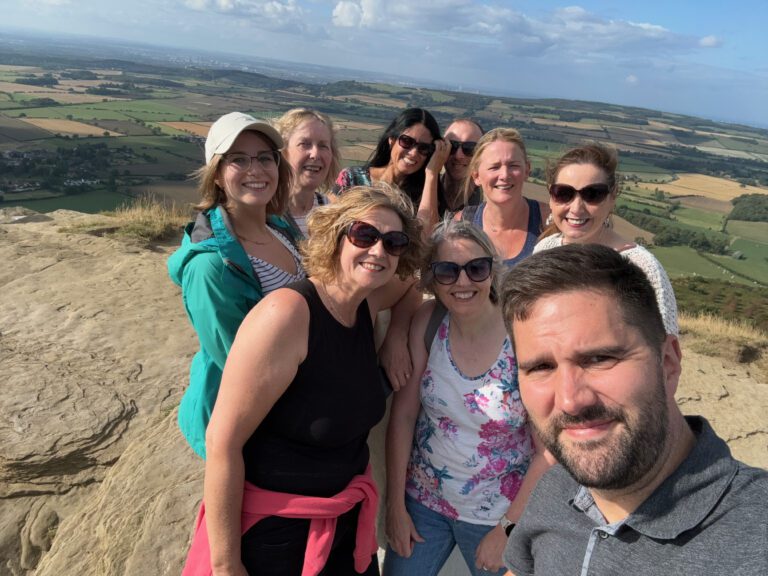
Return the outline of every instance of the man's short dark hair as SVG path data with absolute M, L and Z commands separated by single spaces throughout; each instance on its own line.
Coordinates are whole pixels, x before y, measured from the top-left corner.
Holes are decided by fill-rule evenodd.
M 666 333 L 654 290 L 647 277 L 641 269 L 612 248 L 594 244 L 568 244 L 532 255 L 516 266 L 506 277 L 501 289 L 501 302 L 506 328 L 512 338 L 512 320 L 525 321 L 529 317 L 533 306 L 538 300 L 549 295 L 582 290 L 601 292 L 613 297 L 620 308 L 625 322 L 639 330 L 647 343 L 658 352 L 666 337 Z

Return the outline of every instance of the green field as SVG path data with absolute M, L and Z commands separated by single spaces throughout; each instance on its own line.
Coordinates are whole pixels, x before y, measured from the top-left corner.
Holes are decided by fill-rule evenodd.
M 694 250 L 686 246 L 676 246 L 674 247 L 656 247 L 652 250 L 671 278 L 679 278 L 689 276 L 696 276 L 750 285 L 753 283 L 733 274 L 724 268 L 704 258 Z
M 103 211 L 110 211 L 129 201 L 130 197 L 124 194 L 101 191 L 95 191 L 75 195 L 37 200 L 13 201 L 0 202 L 0 208 L 15 206 L 21 206 L 42 213 L 54 211 L 60 209 L 64 209 L 93 214 Z
M 724 215 L 697 209 L 680 206 L 673 211 L 675 219 L 679 222 L 693 226 L 715 231 L 721 231 Z
M 768 253 L 768 223 L 764 222 L 753 222 L 729 220 L 727 226 L 727 230 L 729 234 L 754 241 L 766 245 L 765 249 Z

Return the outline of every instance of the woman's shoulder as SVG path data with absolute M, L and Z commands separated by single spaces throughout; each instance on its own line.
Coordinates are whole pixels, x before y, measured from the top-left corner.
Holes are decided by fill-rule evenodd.
M 533 253 L 536 253 L 545 250 L 551 249 L 562 245 L 562 233 L 556 233 L 542 239 L 538 241 L 536 245 L 534 246 Z
M 306 293 L 302 290 L 302 286 L 297 286 L 305 283 L 312 284 L 307 280 L 303 280 L 273 291 L 268 294 L 251 310 L 246 318 L 255 317 L 261 322 L 270 322 L 289 327 L 304 318 L 308 324 L 309 318 L 309 306 Z M 267 324 L 261 324 L 262 330 Z M 250 319 L 249 324 L 254 322 Z

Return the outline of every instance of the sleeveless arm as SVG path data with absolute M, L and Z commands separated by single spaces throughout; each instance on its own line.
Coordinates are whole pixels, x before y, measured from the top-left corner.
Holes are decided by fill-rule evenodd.
M 236 337 L 226 364 L 218 397 L 206 435 L 206 459 L 204 491 L 212 564 L 214 568 L 240 567 L 240 523 L 245 472 L 242 449 L 248 439 L 290 384 L 306 354 L 309 329 L 309 308 L 301 295 L 291 289 L 280 289 L 269 295 L 249 313 Z
M 424 345 L 424 333 L 435 302 L 427 301 L 419 308 L 411 325 L 409 337 L 409 347 L 414 369 L 406 386 L 394 394 L 386 436 L 386 459 L 387 493 L 386 517 L 387 533 L 391 545 L 398 554 L 405 557 L 411 556 L 413 541 L 421 541 L 405 508 L 405 496 L 406 474 L 413 439 L 415 424 L 421 407 L 419 383 L 428 361 L 428 353 Z

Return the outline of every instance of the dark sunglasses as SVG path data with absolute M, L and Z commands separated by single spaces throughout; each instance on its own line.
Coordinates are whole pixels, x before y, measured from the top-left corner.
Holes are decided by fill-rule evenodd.
M 462 269 L 464 270 L 468 278 L 474 282 L 481 282 L 489 278 L 492 268 L 493 257 L 481 257 L 470 260 L 463 265 L 448 261 L 433 262 L 430 266 L 434 277 L 437 282 L 444 285 L 450 285 L 457 282 Z
M 381 239 L 385 251 L 392 256 L 400 256 L 405 252 L 409 245 L 410 241 L 408 235 L 400 231 L 391 231 L 382 234 L 377 228 L 367 223 L 360 221 L 355 221 L 349 225 L 346 231 L 346 236 L 353 245 L 360 248 L 369 248 L 373 246 Z
M 417 152 L 423 156 L 428 157 L 433 153 L 435 149 L 434 144 L 430 143 L 419 142 L 415 139 L 405 134 L 402 134 L 396 139 L 400 147 L 406 150 L 410 150 L 411 148 L 416 147 Z
M 549 187 L 549 194 L 554 201 L 559 204 L 566 204 L 571 202 L 577 194 L 588 204 L 598 204 L 604 201 L 611 191 L 610 185 L 603 183 L 597 183 L 586 186 L 581 189 L 577 189 L 569 185 L 563 184 L 554 184 Z
M 460 147 L 466 156 L 472 156 L 474 152 L 477 142 L 471 141 L 461 142 L 454 140 L 450 140 L 451 151 L 450 152 L 451 155 L 455 154 Z

